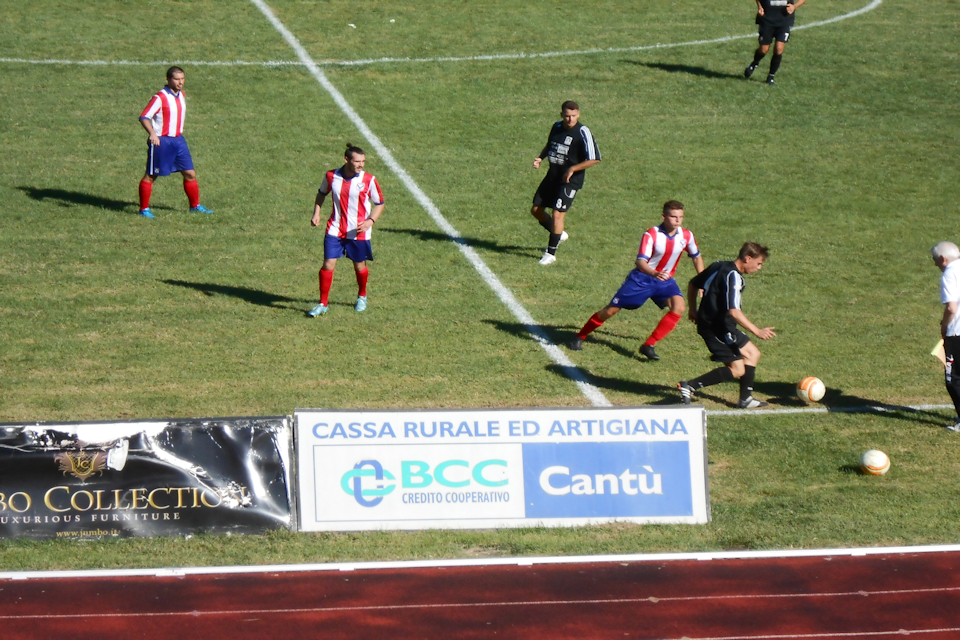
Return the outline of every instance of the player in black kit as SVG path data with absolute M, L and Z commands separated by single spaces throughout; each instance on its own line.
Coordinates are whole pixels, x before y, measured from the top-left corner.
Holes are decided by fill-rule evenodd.
M 762 59 L 768 51 L 772 42 L 776 40 L 775 51 L 772 57 L 766 83 L 772 85 L 776 84 L 774 78 L 779 68 L 785 47 L 795 20 L 795 11 L 807 0 L 756 0 L 758 11 L 756 19 L 759 33 L 759 45 L 755 53 L 753 62 L 744 70 L 744 77 L 749 78 L 756 69 Z
M 589 129 L 578 122 L 580 113 L 578 103 L 568 100 L 561 105 L 561 120 L 553 125 L 546 146 L 532 163 L 535 169 L 539 168 L 543 159 L 548 158 L 549 168 L 534 197 L 531 213 L 550 234 L 547 248 L 540 262 L 541 266 L 556 262 L 556 249 L 568 236 L 564 230 L 564 217 L 576 194 L 583 187 L 585 170 L 601 161 L 599 150 Z M 553 215 L 548 215 L 545 209 L 553 209 Z
M 678 386 L 683 404 L 690 404 L 694 394 L 702 388 L 738 378 L 740 382 L 739 407 L 745 409 L 759 408 L 768 405 L 752 397 L 756 367 L 761 356 L 760 351 L 738 327 L 743 327 L 764 341 L 776 336 L 773 327 L 759 328 L 748 319 L 741 309 L 741 294 L 744 287 L 743 275 L 759 272 L 768 255 L 768 248 L 748 241 L 742 247 L 735 261 L 716 262 L 693 278 L 688 285 L 687 298 L 690 302 L 688 313 L 689 319 L 696 323 L 698 332 L 711 353 L 711 359 L 725 365 L 691 380 L 679 382 Z M 698 308 L 696 302 L 699 289 L 704 292 Z

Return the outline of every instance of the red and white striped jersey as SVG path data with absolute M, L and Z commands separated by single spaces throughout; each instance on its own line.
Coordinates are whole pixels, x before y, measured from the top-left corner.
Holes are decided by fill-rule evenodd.
M 663 231 L 662 226 L 656 226 L 646 231 L 641 240 L 638 257 L 647 260 L 650 267 L 657 271 L 667 271 L 672 278 L 677 267 L 681 253 L 686 250 L 692 260 L 700 255 L 694 236 L 688 229 L 677 228 L 672 236 Z
M 342 168 L 326 172 L 319 192 L 325 195 L 331 195 L 332 205 L 332 213 L 328 221 L 326 229 L 327 235 L 360 240 L 369 240 L 372 230 L 365 232 L 357 232 L 358 226 L 369 217 L 374 207 L 384 203 L 381 189 L 374 175 L 361 171 L 348 180 L 343 177 Z
M 157 136 L 167 136 L 174 137 L 182 135 L 184 126 L 186 106 L 184 92 L 175 93 L 166 86 L 154 95 L 139 117 L 142 119 L 149 119 Z

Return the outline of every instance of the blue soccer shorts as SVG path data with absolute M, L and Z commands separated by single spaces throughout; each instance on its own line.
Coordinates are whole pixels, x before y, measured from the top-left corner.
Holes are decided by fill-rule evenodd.
M 324 239 L 324 259 L 338 259 L 346 255 L 352 262 L 364 262 L 369 260 L 373 261 L 372 246 L 370 240 L 359 240 L 342 238 L 327 234 Z
M 672 278 L 661 280 L 653 276 L 648 275 L 635 269 L 627 277 L 610 302 L 610 306 L 631 310 L 636 309 L 643 305 L 648 299 L 652 299 L 657 306 L 662 309 L 666 307 L 670 298 L 675 296 L 682 295 L 676 281 Z
M 148 144 L 146 174 L 153 176 L 167 176 L 176 172 L 194 169 L 193 161 L 185 139 L 181 136 L 172 137 L 168 136 L 161 136 L 159 145 Z

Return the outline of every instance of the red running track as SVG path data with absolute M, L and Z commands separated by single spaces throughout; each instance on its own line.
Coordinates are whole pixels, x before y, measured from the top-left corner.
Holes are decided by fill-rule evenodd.
M 206 640 L 246 638 L 525 638 L 759 639 L 778 638 L 881 638 L 908 635 L 933 640 L 960 639 L 960 551 L 859 556 L 609 562 L 554 564 L 308 571 L 158 576 L 8 579 L 0 581 L 0 634 L 4 638 L 202 638 Z

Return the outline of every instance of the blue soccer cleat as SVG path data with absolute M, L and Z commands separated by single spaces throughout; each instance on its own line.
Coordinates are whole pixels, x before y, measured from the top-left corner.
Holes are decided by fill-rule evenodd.
M 326 314 L 328 311 L 328 305 L 319 304 L 306 313 L 311 317 L 315 317 Z
M 367 307 L 367 303 L 366 296 L 359 296 L 355 304 L 355 311 L 360 312 L 364 311 Z
M 139 215 L 146 218 L 153 219 L 156 217 L 154 216 L 149 208 L 144 208 L 139 211 Z
M 198 206 L 190 208 L 190 212 L 197 213 L 211 214 L 214 212 L 208 209 L 202 205 L 198 205 Z

